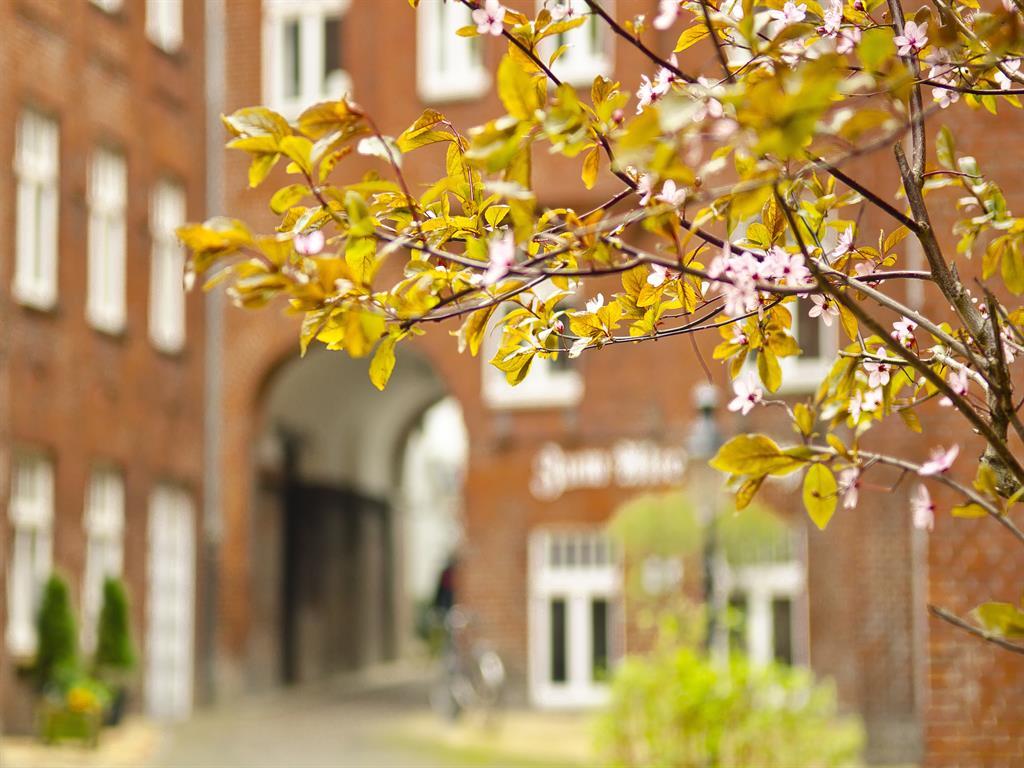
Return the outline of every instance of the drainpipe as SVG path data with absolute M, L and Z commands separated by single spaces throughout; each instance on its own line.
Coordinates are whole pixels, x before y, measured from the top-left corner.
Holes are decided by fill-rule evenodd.
M 203 701 L 209 705 L 217 699 L 219 577 L 220 549 L 223 532 L 221 480 L 220 476 L 222 399 L 223 295 L 219 290 L 205 293 L 204 425 L 203 444 L 204 465 L 203 524 L 203 588 L 201 602 L 203 617 L 201 688 Z M 208 0 L 204 3 L 205 159 L 205 191 L 207 213 L 222 212 L 224 205 L 222 133 L 220 115 L 224 107 L 225 85 L 226 13 L 225 0 Z

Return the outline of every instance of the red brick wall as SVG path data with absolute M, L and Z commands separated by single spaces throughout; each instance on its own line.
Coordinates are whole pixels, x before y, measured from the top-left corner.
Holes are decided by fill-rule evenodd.
M 870 729 L 869 757 L 913 760 L 924 742 L 929 766 L 1010 765 L 994 755 L 1024 752 L 1024 727 L 1011 704 L 1022 694 L 1021 662 L 926 619 L 923 605 L 927 598 L 964 612 L 986 598 L 1017 599 L 1021 557 L 988 521 L 967 522 L 942 518 L 926 542 L 910 529 L 906 479 L 894 493 L 887 489 L 896 476 L 875 474 L 858 510 L 839 512 L 825 533 L 808 526 L 811 662 L 818 673 L 835 678 L 844 709 L 862 713 Z M 572 492 L 551 505 L 534 501 L 525 488 L 533 453 L 551 438 L 568 446 L 605 445 L 622 436 L 645 436 L 668 442 L 682 441 L 693 417 L 689 392 L 704 376 L 688 340 L 674 340 L 589 353 L 578 361 L 588 386 L 583 404 L 570 411 L 494 413 L 480 402 L 480 361 L 457 357 L 453 342 L 439 326 L 419 344 L 462 404 L 471 435 L 471 459 L 466 483 L 467 543 L 461 580 L 467 597 L 518 676 L 525 670 L 527 535 L 538 524 L 604 521 L 626 494 Z M 277 367 L 295 355 L 297 324 L 273 311 L 254 314 L 227 311 L 223 475 L 239 481 L 224 484 L 226 531 L 221 607 L 226 652 L 241 661 L 252 626 L 246 606 L 250 569 L 251 454 L 263 390 Z M 387 134 L 396 134 L 423 109 L 414 88 L 415 21 L 404 0 L 353 4 L 345 23 L 345 61 L 356 85 L 355 97 Z M 260 102 L 260 30 L 256 0 L 229 0 L 227 110 Z M 545 199 L 584 207 L 618 189 L 609 181 L 589 196 L 578 196 L 578 163 L 537 159 L 538 185 Z M 1007 185 L 1017 177 L 1022 158 L 996 155 L 1017 128 L 1004 118 L 966 133 Z M 245 158 L 230 156 L 227 161 L 228 209 L 253 221 L 266 217 L 266 193 L 243 188 Z M 923 441 L 898 425 L 873 432 L 866 443 L 921 457 L 929 444 L 951 441 L 950 433 L 931 428 Z M 850 173 L 889 197 L 898 187 L 888 156 L 860 161 Z M 440 107 L 457 125 L 466 128 L 499 112 L 491 92 L 481 101 Z M 439 157 L 427 149 L 408 156 L 405 168 L 412 182 L 427 178 Z M 649 69 L 634 53 L 619 46 L 615 62 L 631 88 L 637 73 Z M 780 511 L 804 521 L 797 490 L 769 494 Z M 656 3 L 619 1 L 618 17 L 654 9 Z M 892 223 L 868 214 L 861 228 L 865 236 Z M 775 423 L 767 416 L 727 425 L 736 431 Z M 487 59 L 492 71 L 501 53 L 499 42 L 487 39 Z M 379 64 L 381 50 L 390 54 L 388 67 Z M 714 339 L 701 340 L 706 358 Z M 353 176 L 368 164 L 352 161 Z M 966 471 L 971 453 L 966 451 L 960 469 Z M 724 383 L 723 371 L 714 367 L 717 382 Z
M 185 184 L 189 217 L 202 217 L 204 210 L 204 148 L 202 7 L 186 2 L 185 43 L 181 53 L 168 57 L 145 39 L 142 3 L 126 3 L 122 12 L 108 16 L 90 3 L 55 0 L 17 0 L 0 7 L 0 62 L 4 73 L 0 99 L 0 158 L 0 229 L 9 234 L 0 245 L 0 332 L 6 385 L 1 389 L 2 494 L 6 498 L 10 450 L 22 445 L 46 448 L 55 462 L 54 566 L 70 578 L 73 600 L 78 605 L 85 552 L 82 518 L 89 473 L 94 461 L 113 461 L 124 470 L 126 496 L 125 573 L 131 594 L 136 642 L 144 649 L 146 523 L 149 493 L 164 478 L 186 484 L 192 494 L 197 513 L 201 510 L 203 387 L 203 298 L 195 293 L 187 299 L 187 342 L 181 354 L 167 355 L 155 351 L 147 336 L 150 243 L 148 221 L 149 190 L 166 173 Z M 33 106 L 57 118 L 60 128 L 59 256 L 58 304 L 52 312 L 39 312 L 22 307 L 9 298 L 14 250 L 14 180 L 11 171 L 16 117 L 24 106 Z M 86 173 L 91 150 L 104 141 L 124 150 L 128 171 L 127 244 L 127 321 L 124 333 L 114 337 L 97 332 L 86 323 Z M 4 653 L 0 662 L 7 683 L 2 698 L 8 727 L 26 726 L 26 699 L 13 686 L 13 661 Z M 0 542 L 10 541 L 7 512 L 0 521 Z M 6 626 L 5 589 L 0 590 L 0 625 Z

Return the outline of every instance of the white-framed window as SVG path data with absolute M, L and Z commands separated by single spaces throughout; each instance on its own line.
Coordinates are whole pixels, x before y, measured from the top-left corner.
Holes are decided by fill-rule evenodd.
M 92 4 L 104 11 L 108 13 L 114 13 L 122 9 L 123 4 L 123 0 L 91 0 Z
M 195 526 L 192 500 L 187 491 L 172 484 L 160 484 L 153 491 L 149 507 L 147 562 L 148 569 L 145 690 L 148 714 L 161 719 L 180 720 L 188 716 L 192 709 L 193 685 L 195 586 Z
M 145 27 L 147 36 L 153 43 L 166 52 L 173 53 L 181 47 L 183 39 L 183 0 L 146 0 L 146 16 Z
M 788 306 L 793 318 L 792 332 L 802 350 L 799 356 L 780 358 L 783 382 L 780 391 L 784 393 L 801 393 L 809 391 L 815 391 L 828 372 L 837 352 L 838 347 L 839 319 L 833 317 L 831 326 L 825 325 L 820 318 L 812 318 L 807 315 L 813 304 L 809 299 L 798 299 Z
M 731 645 L 745 653 L 752 663 L 761 665 L 776 661 L 788 664 L 801 664 L 807 662 L 805 623 L 805 575 L 802 563 L 796 560 L 756 563 L 731 568 L 729 572 L 729 605 L 737 621 L 730 629 Z
M 584 393 L 584 380 L 577 366 L 578 361 L 570 360 L 567 353 L 560 353 L 556 360 L 535 358 L 527 376 L 519 385 L 513 386 L 508 383 L 503 372 L 489 363 L 500 347 L 502 334 L 500 319 L 493 317 L 485 334 L 481 349 L 483 399 L 488 406 L 495 409 L 525 409 L 570 408 L 580 404 Z M 543 298 L 545 290 L 554 290 L 547 283 L 534 289 Z M 511 311 L 513 307 L 502 305 L 495 314 Z
M 537 10 L 545 6 L 556 15 L 562 13 L 564 19 L 584 17 L 585 21 L 582 25 L 541 41 L 540 52 L 545 61 L 563 45 L 569 46 L 554 63 L 553 72 L 562 80 L 577 86 L 589 87 L 597 75 L 610 76 L 613 69 L 614 40 L 609 27 L 604 21 L 592 14 L 589 7 L 584 0 L 537 0 Z M 613 18 L 615 12 L 613 0 L 605 0 L 601 5 Z
M 45 310 L 53 307 L 57 301 L 59 134 L 57 121 L 32 110 L 25 110 L 18 121 L 14 168 L 17 180 L 16 225 L 16 251 L 13 290 L 15 298 L 26 305 Z
M 122 154 L 106 149 L 97 149 L 91 159 L 88 184 L 88 286 L 86 308 L 87 318 L 95 328 L 110 333 L 117 333 L 123 330 L 125 322 L 126 211 L 127 185 L 126 163 Z
M 31 656 L 37 649 L 36 617 L 44 585 L 51 572 L 54 493 L 53 468 L 49 459 L 41 454 L 21 454 L 15 456 L 12 468 L 12 483 L 9 509 L 12 537 L 7 577 L 7 615 L 6 644 L 13 656 Z
M 175 229 L 184 222 L 186 211 L 184 190 L 179 184 L 166 180 L 157 183 L 153 190 L 150 205 L 150 227 L 152 243 L 149 316 L 149 335 L 154 346 L 164 352 L 177 352 L 183 347 L 185 340 L 185 297 L 183 284 L 184 262 L 184 252 L 175 234 Z
M 92 472 L 87 493 L 84 520 L 86 544 L 86 561 L 82 592 L 82 618 L 81 639 L 83 649 L 90 654 L 95 648 L 99 616 L 102 604 L 104 580 L 109 577 L 120 577 L 123 571 L 124 495 L 124 484 L 122 475 L 117 469 L 101 468 Z
M 274 109 L 289 117 L 297 116 L 304 108 L 324 99 L 337 99 L 351 92 L 352 82 L 344 67 L 343 34 L 343 18 L 352 0 L 263 0 L 263 98 Z
M 466 38 L 457 36 L 457 29 L 472 24 L 470 8 L 460 3 L 450 0 L 421 0 L 417 10 L 417 87 L 421 100 L 428 102 L 473 98 L 482 95 L 488 87 L 489 76 L 483 64 L 483 37 Z
M 529 678 L 531 700 L 538 706 L 552 708 L 599 706 L 607 701 L 610 672 L 623 652 L 621 606 L 621 572 L 614 549 L 603 530 L 538 530 L 531 534 L 529 546 Z

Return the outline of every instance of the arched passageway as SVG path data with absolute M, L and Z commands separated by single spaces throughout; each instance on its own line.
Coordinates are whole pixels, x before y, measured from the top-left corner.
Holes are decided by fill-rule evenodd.
M 249 663 L 257 686 L 306 682 L 392 660 L 408 652 L 418 606 L 430 598 L 431 585 L 458 535 L 466 435 L 459 407 L 428 363 L 413 355 L 405 355 L 385 392 L 377 392 L 367 380 L 365 360 L 352 360 L 340 353 L 313 351 L 304 359 L 290 361 L 272 375 L 262 398 L 259 438 L 254 455 L 252 610 Z

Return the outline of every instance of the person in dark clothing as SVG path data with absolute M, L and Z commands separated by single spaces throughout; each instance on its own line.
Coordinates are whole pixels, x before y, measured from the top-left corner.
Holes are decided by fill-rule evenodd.
M 443 619 L 455 604 L 455 594 L 457 563 L 457 558 L 453 554 L 447 561 L 439 576 L 438 583 L 434 599 L 434 607 Z

